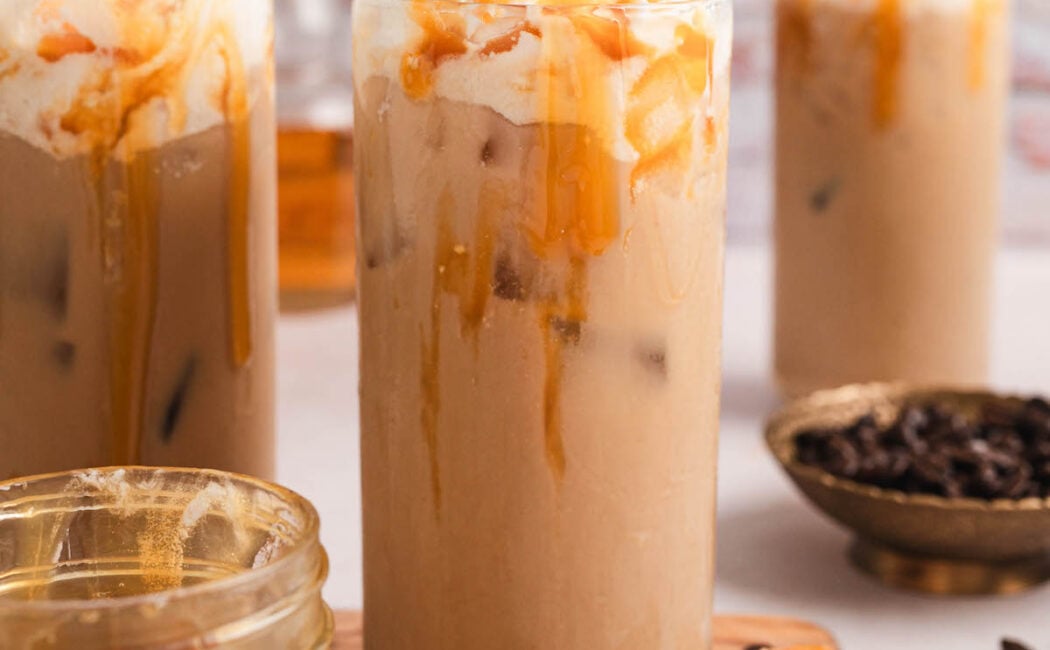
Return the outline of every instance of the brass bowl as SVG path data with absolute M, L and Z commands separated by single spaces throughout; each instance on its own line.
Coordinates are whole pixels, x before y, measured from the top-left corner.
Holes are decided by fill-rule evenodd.
M 866 384 L 818 392 L 789 404 L 771 417 L 765 436 L 772 452 L 801 491 L 828 516 L 851 529 L 857 536 L 849 555 L 856 566 L 890 585 L 937 594 L 997 594 L 1018 592 L 1050 580 L 1050 499 L 986 500 L 908 494 L 843 479 L 797 460 L 794 438 L 807 429 L 848 425 L 867 413 L 873 413 L 880 426 L 892 423 L 903 406 L 938 402 L 972 415 L 989 402 L 1020 405 L 1024 399 L 977 390 L 909 387 L 901 384 Z

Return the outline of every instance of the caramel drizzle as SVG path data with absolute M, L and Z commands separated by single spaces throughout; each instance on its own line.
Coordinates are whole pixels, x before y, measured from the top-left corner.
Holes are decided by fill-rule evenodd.
M 451 195 L 446 192 L 441 196 L 437 213 L 434 259 L 435 268 L 431 290 L 430 337 L 420 325 L 421 355 L 421 423 L 429 459 L 432 493 L 436 516 L 440 519 L 442 500 L 441 476 L 438 449 L 438 418 L 441 406 L 439 373 L 441 350 L 443 295 L 452 295 L 458 299 L 461 338 L 472 338 L 476 355 L 478 351 L 480 329 L 486 311 L 491 290 L 491 279 L 494 265 L 495 229 L 499 212 L 505 208 L 506 191 L 496 183 L 487 183 L 481 188 L 472 249 L 465 244 L 456 242 L 451 223 L 454 205 Z
M 250 289 L 250 241 L 251 136 L 248 115 L 248 94 L 246 72 L 235 38 L 226 28 L 218 32 L 227 73 L 221 100 L 228 125 L 228 198 L 227 225 L 229 317 L 229 334 L 231 362 L 235 368 L 242 368 L 251 358 L 253 346 Z
M 969 75 L 969 85 L 972 91 L 979 91 L 985 86 L 987 79 L 987 59 L 989 47 L 989 31 L 992 15 L 1000 8 L 998 0 L 973 0 L 970 28 Z
M 565 345 L 574 334 L 562 330 L 568 324 L 581 324 L 587 321 L 587 259 L 573 256 L 569 261 L 569 273 L 565 286 L 564 298 L 553 297 L 547 300 L 540 311 L 540 329 L 544 345 L 545 369 L 543 399 L 545 456 L 549 469 L 556 480 L 560 482 L 566 471 L 566 458 L 562 433 L 561 396 Z
M 439 377 L 438 372 L 440 367 L 442 324 L 442 288 L 445 274 L 450 272 L 450 262 L 454 260 L 454 248 L 450 222 L 453 206 L 451 196 L 446 193 L 440 197 L 437 218 L 434 259 L 435 268 L 433 273 L 431 293 L 430 338 L 428 343 L 424 327 L 420 323 L 421 367 L 421 424 L 429 460 L 432 496 L 435 507 L 435 515 L 440 521 L 442 506 L 442 489 L 438 448 L 437 421 L 441 406 Z
M 60 32 L 43 35 L 38 44 L 37 55 L 49 63 L 54 63 L 71 54 L 90 54 L 97 51 L 97 47 L 93 41 L 77 31 L 72 25 L 66 23 Z
M 412 50 L 404 53 L 401 60 L 400 73 L 402 85 L 407 95 L 414 99 L 425 99 L 432 92 L 434 71 L 445 59 L 467 53 L 466 34 L 466 23 L 464 17 L 455 13 L 442 12 L 425 2 L 414 0 L 409 9 L 413 19 L 423 31 L 423 35 Z
M 517 46 L 523 34 L 528 33 L 537 38 L 541 38 L 542 34 L 538 27 L 532 23 L 524 20 L 513 29 L 500 36 L 495 37 L 491 39 L 478 51 L 478 55 L 482 57 L 505 53 L 511 50 Z
M 599 135 L 582 124 L 613 124 L 615 117 L 603 80 L 608 62 L 651 53 L 651 49 L 631 34 L 625 12 L 611 7 L 611 16 L 600 16 L 574 9 L 566 12 L 572 26 L 552 25 L 552 34 L 543 34 L 528 21 L 483 45 L 477 55 L 489 56 L 512 50 L 525 32 L 542 38 L 546 64 L 537 78 L 546 119 L 539 123 L 539 146 L 545 165 L 541 173 L 545 197 L 521 227 L 536 257 L 565 267 L 560 288 L 543 300 L 537 314 L 544 348 L 545 370 L 543 397 L 544 443 L 547 466 L 558 483 L 564 476 L 567 464 L 562 429 L 561 400 L 566 343 L 587 319 L 588 270 L 590 258 L 601 256 L 620 234 L 619 172 L 614 158 L 607 153 Z M 473 282 L 468 281 L 471 255 L 465 246 L 452 243 L 449 223 L 450 199 L 443 198 L 439 213 L 429 342 L 421 326 L 422 386 L 422 426 L 430 460 L 434 498 L 440 518 L 441 485 L 437 452 L 437 417 L 440 407 L 438 372 L 440 356 L 442 292 L 459 295 L 461 334 L 477 333 L 491 289 L 493 221 L 484 211 L 501 193 L 497 190 L 479 205 Z M 400 77 L 407 96 L 416 100 L 428 97 L 433 89 L 433 74 L 443 60 L 468 53 L 462 18 L 441 13 L 416 1 L 409 10 L 424 34 L 411 50 L 402 55 Z M 713 73 L 713 42 L 697 29 L 684 25 L 676 33 L 676 51 L 657 60 L 654 66 L 673 77 L 681 105 L 690 106 L 706 91 Z M 669 136 L 654 139 L 644 127 L 628 125 L 628 137 L 642 156 L 632 175 L 632 186 L 647 176 L 688 162 L 692 152 L 695 120 L 688 118 Z M 649 120 L 667 98 L 656 91 L 667 77 L 657 75 L 639 86 L 638 93 L 650 93 L 634 116 L 637 121 Z M 575 85 L 571 100 L 555 89 L 565 76 Z M 565 43 L 576 41 L 579 34 L 592 46 L 565 51 Z M 709 146 L 717 136 L 709 120 L 704 134 Z
M 155 156 L 156 134 L 164 127 L 170 133 L 182 132 L 188 111 L 181 90 L 185 87 L 191 67 L 212 40 L 220 38 L 227 64 L 226 88 L 219 102 L 232 126 L 231 145 L 233 156 L 229 194 L 231 222 L 231 294 L 235 303 L 231 316 L 233 360 L 248 359 L 251 343 L 247 312 L 247 226 L 250 134 L 247 129 L 247 95 L 243 64 L 232 37 L 214 16 L 206 16 L 198 5 L 156 10 L 138 3 L 121 5 L 119 16 L 123 47 L 101 51 L 66 23 L 39 42 L 37 55 L 51 63 L 71 54 L 98 53 L 112 62 L 81 88 L 79 96 L 58 122 L 62 130 L 91 142 L 91 165 L 100 224 L 99 244 L 106 268 L 110 368 L 109 373 L 114 465 L 139 463 L 146 411 L 145 403 L 158 295 L 158 213 L 159 191 Z M 155 101 L 165 102 L 167 124 L 156 124 L 156 114 L 146 110 Z M 41 20 L 53 20 L 51 9 L 40 14 Z M 123 154 L 122 161 L 114 157 L 115 151 Z
M 122 166 L 122 186 L 126 188 L 127 196 L 126 214 L 120 215 L 103 214 L 107 232 L 117 227 L 121 232 L 110 232 L 104 239 L 104 255 L 120 257 L 119 281 L 108 294 L 110 321 L 110 376 L 112 421 L 114 444 L 112 452 L 114 465 L 128 465 L 139 461 L 142 432 L 145 428 L 145 404 L 151 345 L 157 308 L 158 249 L 157 214 L 158 190 L 153 155 L 140 153 Z M 123 244 L 118 252 L 108 247 L 114 239 Z M 103 198 L 100 205 L 106 206 L 108 202 Z
M 777 46 L 778 56 L 783 60 L 794 60 L 803 71 L 809 70 L 812 66 L 812 55 L 814 38 L 811 20 L 812 16 L 812 0 L 780 0 L 777 4 Z
M 630 90 L 625 136 L 630 144 L 639 153 L 639 159 L 632 170 L 630 182 L 632 196 L 636 196 L 644 180 L 659 173 L 687 169 L 693 153 L 696 116 L 684 107 L 695 107 L 707 89 L 713 77 L 713 39 L 685 24 L 676 27 L 676 49 L 657 59 L 649 66 Z M 669 103 L 679 107 L 683 112 L 676 127 L 670 131 L 662 119 L 654 119 Z M 717 141 L 717 126 L 708 118 L 702 125 L 707 146 L 711 148 Z
M 874 81 L 874 95 L 873 118 L 877 127 L 886 128 L 893 123 L 899 112 L 899 93 L 900 75 L 903 56 L 903 18 L 901 0 L 879 0 L 879 4 L 873 17 L 873 27 L 875 58 L 873 77 Z
M 544 438 L 547 463 L 553 477 L 560 482 L 567 470 L 560 411 L 566 334 L 554 326 L 557 319 L 580 327 L 587 319 L 587 270 L 589 259 L 601 255 L 618 236 L 620 225 L 617 183 L 619 176 L 615 163 L 596 134 L 581 123 L 611 123 L 612 110 L 602 83 L 602 64 L 613 42 L 627 43 L 627 38 L 613 38 L 614 34 L 595 27 L 598 23 L 585 19 L 583 31 L 593 39 L 596 33 L 604 33 L 608 44 L 603 46 L 595 41 L 595 50 L 579 50 L 574 57 L 561 56 L 559 34 L 546 40 L 546 120 L 539 125 L 539 146 L 546 162 L 543 178 L 546 198 L 542 205 L 543 211 L 526 231 L 534 252 L 542 259 L 564 259 L 568 270 L 560 295 L 550 297 L 539 311 L 540 330 L 545 352 L 544 411 Z M 567 99 L 552 87 L 568 60 L 576 68 L 570 71 L 576 87 L 573 99 Z M 616 34 L 623 34 L 624 22 L 615 21 Z M 591 120 L 579 119 L 589 115 Z

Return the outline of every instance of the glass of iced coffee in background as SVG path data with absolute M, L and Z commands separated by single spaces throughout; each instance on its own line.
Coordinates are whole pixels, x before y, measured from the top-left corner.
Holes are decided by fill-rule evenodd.
M 984 382 L 988 369 L 991 278 L 1000 204 L 1000 169 L 1003 156 L 1005 104 L 1009 82 L 1008 0 L 778 0 L 775 368 L 782 388 L 790 394 L 857 381 L 878 380 L 966 383 Z
M 352 164 L 352 81 L 350 77 L 350 0 L 276 0 L 276 30 L 278 133 L 278 198 L 280 302 L 282 310 L 316 309 L 347 303 L 353 298 L 355 283 L 354 204 Z
M 271 10 L 268 2 L 253 0 L 23 0 L 0 3 L 0 449 L 0 478 L 99 465 L 141 464 L 212 467 L 268 477 L 273 472 L 273 334 L 276 288 L 274 125 Z
M 354 17 L 355 159 L 358 197 L 366 648 L 383 650 L 610 649 L 710 648 L 731 22 L 729 0 L 695 0 L 630 4 L 481 4 L 435 0 L 356 0 Z

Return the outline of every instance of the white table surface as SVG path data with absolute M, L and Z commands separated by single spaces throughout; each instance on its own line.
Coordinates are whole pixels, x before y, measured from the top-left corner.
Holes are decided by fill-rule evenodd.
M 797 495 L 764 448 L 761 433 L 763 419 L 777 404 L 769 374 L 770 330 L 770 256 L 763 246 L 734 246 L 727 254 L 723 413 L 721 429 L 717 612 L 793 615 L 810 619 L 829 628 L 847 650 L 997 650 L 1000 637 L 1013 634 L 1042 650 L 1050 647 L 1050 586 L 1016 597 L 935 599 L 889 590 L 856 573 L 846 563 L 847 534 L 822 518 Z M 335 608 L 358 608 L 362 603 L 357 385 L 357 324 L 353 307 L 331 311 L 283 317 L 279 329 L 278 431 L 279 480 L 313 500 L 323 519 L 322 537 L 333 562 L 325 597 Z M 1050 393 L 1050 250 L 1016 250 L 1000 255 L 992 383 L 1003 388 Z

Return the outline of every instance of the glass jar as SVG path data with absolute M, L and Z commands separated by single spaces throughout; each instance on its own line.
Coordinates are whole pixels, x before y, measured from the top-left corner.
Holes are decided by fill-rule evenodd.
M 1008 0 L 778 0 L 775 365 L 780 384 L 789 395 L 852 382 L 896 379 L 920 383 L 983 383 L 988 377 L 993 259 L 997 241 L 1010 53 Z
M 228 650 L 319 650 L 327 647 L 332 637 L 332 617 L 320 594 L 329 567 L 318 538 L 319 518 L 309 502 L 286 489 L 248 477 L 207 470 L 184 470 L 131 467 L 84 470 L 35 477 L 0 484 L 0 646 L 8 650 L 41 650 L 73 648 L 80 650 L 153 650 L 218 647 Z
M 279 231 L 281 308 L 285 310 L 311 309 L 342 304 L 352 299 L 355 287 L 354 202 L 352 163 L 352 83 L 350 77 L 350 0 L 276 0 L 278 106 Z
M 0 478 L 89 466 L 139 464 L 214 467 L 270 477 L 274 468 L 274 329 L 276 293 L 275 162 L 271 6 L 258 0 L 178 1 L 32 0 L 1 5 L 0 16 L 0 449 Z
M 710 648 L 729 83 L 732 20 L 730 0 L 621 4 L 479 3 L 436 0 L 354 0 L 355 157 L 359 212 L 362 454 L 366 648 L 380 650 L 488 650 L 495 648 Z

